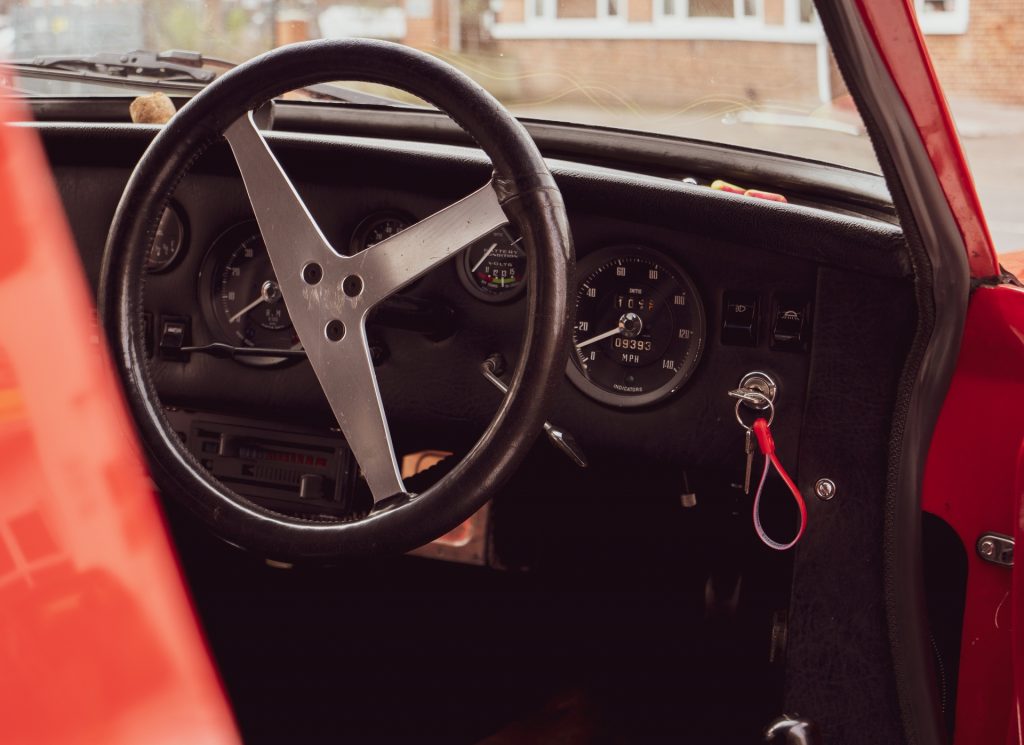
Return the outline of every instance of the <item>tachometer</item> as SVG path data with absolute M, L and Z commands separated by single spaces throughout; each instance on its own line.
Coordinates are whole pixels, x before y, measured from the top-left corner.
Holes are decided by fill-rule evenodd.
M 568 368 L 569 378 L 582 392 L 599 401 L 621 407 L 640 406 L 658 401 L 678 390 L 692 375 L 702 352 L 706 329 L 702 302 L 693 282 L 680 266 L 663 254 L 642 246 L 616 246 L 599 251 L 580 262 L 576 275 L 580 278 L 576 301 L 576 322 L 573 332 L 573 352 Z
M 301 346 L 293 327 L 260 232 L 255 222 L 246 222 L 229 229 L 216 240 L 204 261 L 202 272 L 205 301 L 212 329 L 221 341 L 233 345 L 277 349 L 295 349 Z M 266 365 L 281 362 L 281 357 L 236 357 L 245 364 Z

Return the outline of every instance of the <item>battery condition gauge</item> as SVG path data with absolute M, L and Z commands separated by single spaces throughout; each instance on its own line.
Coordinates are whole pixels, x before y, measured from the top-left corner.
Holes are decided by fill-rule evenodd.
M 165 271 L 171 267 L 183 252 L 188 239 L 186 224 L 179 208 L 172 201 L 165 208 L 155 233 L 153 242 L 146 255 L 145 268 L 148 273 L 157 273 Z
M 518 297 L 525 288 L 527 261 L 521 237 L 514 237 L 508 228 L 502 227 L 478 239 L 463 252 L 460 264 L 459 276 L 467 290 L 479 299 L 489 302 L 503 302 Z

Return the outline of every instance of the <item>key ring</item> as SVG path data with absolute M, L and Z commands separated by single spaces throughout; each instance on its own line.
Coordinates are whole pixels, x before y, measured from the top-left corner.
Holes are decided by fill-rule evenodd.
M 775 409 L 772 400 L 767 396 L 757 391 L 749 390 L 748 391 L 738 392 L 734 391 L 729 394 L 738 399 L 735 408 L 735 417 L 739 424 L 746 430 L 751 431 L 754 425 L 748 425 L 743 419 L 741 415 L 741 406 L 746 403 L 759 404 L 765 405 L 769 411 L 767 422 L 769 428 L 773 422 L 775 414 Z M 763 418 L 759 412 L 757 418 Z

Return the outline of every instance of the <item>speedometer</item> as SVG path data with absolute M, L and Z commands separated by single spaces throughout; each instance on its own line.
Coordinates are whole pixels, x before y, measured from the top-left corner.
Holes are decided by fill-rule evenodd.
M 702 352 L 706 332 L 703 305 L 694 283 L 678 264 L 659 252 L 640 246 L 615 246 L 596 252 L 580 262 L 577 273 L 580 280 L 576 297 L 576 321 L 573 331 L 573 351 L 568 368 L 569 378 L 582 392 L 601 402 L 622 407 L 640 406 L 658 401 L 678 390 L 692 375 Z

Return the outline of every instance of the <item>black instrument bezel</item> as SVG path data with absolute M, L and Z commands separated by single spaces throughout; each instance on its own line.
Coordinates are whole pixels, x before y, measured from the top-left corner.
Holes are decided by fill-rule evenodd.
M 463 286 L 474 298 L 490 303 L 506 303 L 521 297 L 525 291 L 528 279 L 525 275 L 526 256 L 523 254 L 524 272 L 524 277 L 513 287 L 507 290 L 494 292 L 482 289 L 474 278 L 469 265 L 471 250 L 478 243 L 485 241 L 493 234 L 500 231 L 505 233 L 511 244 L 522 239 L 512 237 L 516 235 L 511 231 L 510 226 L 506 224 L 480 240 L 468 246 L 461 251 L 457 264 L 458 269 L 457 274 Z
M 580 368 L 578 357 L 574 348 L 570 347 L 567 369 L 567 376 L 574 386 L 587 396 L 601 403 L 619 408 L 632 408 L 648 406 L 665 400 L 684 387 L 694 374 L 703 355 L 707 337 L 707 322 L 702 297 L 696 284 L 689 273 L 675 260 L 662 251 L 640 244 L 617 244 L 600 249 L 580 259 L 576 270 L 577 276 L 576 299 L 578 309 L 579 292 L 583 282 L 599 268 L 620 258 L 641 257 L 646 260 L 653 260 L 673 272 L 682 283 L 690 298 L 689 303 L 695 318 L 695 354 L 688 356 L 689 363 L 678 370 L 666 384 L 654 390 L 635 395 L 617 393 L 599 385 L 589 378 Z

